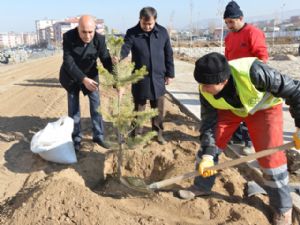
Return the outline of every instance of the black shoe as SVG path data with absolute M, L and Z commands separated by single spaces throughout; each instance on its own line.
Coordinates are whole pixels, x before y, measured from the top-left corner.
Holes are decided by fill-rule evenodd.
M 231 144 L 245 145 L 245 142 L 242 140 L 240 140 L 232 138 L 229 142 Z
M 78 153 L 80 151 L 81 143 L 79 142 L 74 142 L 74 148 L 76 153 Z
M 166 144 L 167 142 L 164 138 L 162 134 L 158 134 L 157 138 L 157 142 L 162 145 Z
M 106 149 L 109 149 L 110 147 L 110 145 L 102 139 L 99 139 L 93 138 L 93 142 L 96 143 L 102 147 Z

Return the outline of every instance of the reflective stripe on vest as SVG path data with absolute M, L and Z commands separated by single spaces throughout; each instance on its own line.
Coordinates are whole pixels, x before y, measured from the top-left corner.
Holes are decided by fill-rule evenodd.
M 229 61 L 229 63 L 235 87 L 236 87 L 237 93 L 243 106 L 242 108 L 236 108 L 227 103 L 224 98 L 215 99 L 213 95 L 202 91 L 200 83 L 199 90 L 205 98 L 214 108 L 224 110 L 231 110 L 235 114 L 241 117 L 246 117 L 250 114 L 254 114 L 256 112 L 260 110 L 269 108 L 282 102 L 282 99 L 275 97 L 269 93 L 265 92 L 261 92 L 257 90 L 251 81 L 250 74 L 250 69 L 252 65 L 256 58 L 253 57 L 243 58 Z

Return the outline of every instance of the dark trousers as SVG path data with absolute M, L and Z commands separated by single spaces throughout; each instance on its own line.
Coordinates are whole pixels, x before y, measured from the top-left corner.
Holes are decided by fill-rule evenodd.
M 91 120 L 92 124 L 93 136 L 94 139 L 103 139 L 104 137 L 104 130 L 103 121 L 102 117 L 99 112 L 100 103 L 100 99 L 99 92 L 95 91 L 88 94 L 90 109 Z M 82 138 L 81 127 L 81 123 L 80 125 L 81 120 L 80 113 L 80 105 L 79 96 L 80 90 L 78 89 L 71 93 L 68 93 L 68 116 L 74 119 L 74 129 L 72 135 L 73 141 L 76 142 L 80 142 Z
M 244 142 L 245 146 L 251 147 L 252 146 L 251 141 L 249 134 L 248 129 L 245 123 L 244 122 L 240 124 L 240 125 L 235 132 L 232 137 L 233 144 L 234 143 L 240 143 Z
M 164 96 L 160 96 L 160 97 L 154 100 L 148 100 L 150 101 L 150 105 L 152 109 L 158 109 L 158 115 L 152 118 L 151 120 L 152 130 L 159 132 L 162 132 L 163 128 L 164 112 Z M 137 99 L 134 99 L 134 110 L 137 111 L 144 111 L 146 107 L 147 100 L 145 99 L 141 100 Z M 139 127 L 135 129 L 134 134 L 135 135 L 142 134 L 143 130 L 143 127 Z

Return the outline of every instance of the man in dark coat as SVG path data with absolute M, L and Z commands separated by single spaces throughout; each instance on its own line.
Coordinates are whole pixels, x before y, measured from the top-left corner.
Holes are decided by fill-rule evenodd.
M 147 100 L 150 100 L 151 108 L 158 108 L 158 116 L 152 118 L 152 129 L 158 132 L 158 136 L 157 141 L 163 145 L 165 141 L 162 135 L 164 112 L 164 103 L 165 85 L 168 85 L 174 76 L 174 70 L 173 53 L 170 42 L 169 36 L 165 28 L 156 23 L 157 13 L 155 9 L 151 7 L 145 7 L 140 12 L 140 19 L 138 24 L 132 28 L 128 29 L 125 37 L 124 44 L 121 51 L 121 58 L 126 58 L 131 50 L 132 56 L 132 60 L 135 64 L 135 68 L 138 69 L 145 65 L 149 74 L 137 83 L 132 85 L 132 91 L 135 107 L 135 111 L 143 111 L 145 108 Z M 135 135 L 141 133 L 143 129 L 139 128 L 134 131 Z
M 104 130 L 102 117 L 99 113 L 100 100 L 98 87 L 99 81 L 96 59 L 99 57 L 103 65 L 107 70 L 112 71 L 112 61 L 105 42 L 105 37 L 95 32 L 95 28 L 96 28 L 94 20 L 91 16 L 85 15 L 79 19 L 79 25 L 78 27 L 67 32 L 63 36 L 63 63 L 60 70 L 60 81 L 62 85 L 68 92 L 68 116 L 74 119 L 74 130 L 72 135 L 74 143 L 75 150 L 79 152 L 82 135 L 80 129 L 80 111 L 79 96 L 80 90 L 89 97 L 90 109 L 93 131 L 93 141 L 101 146 L 105 148 L 109 148 L 108 144 L 104 141 Z

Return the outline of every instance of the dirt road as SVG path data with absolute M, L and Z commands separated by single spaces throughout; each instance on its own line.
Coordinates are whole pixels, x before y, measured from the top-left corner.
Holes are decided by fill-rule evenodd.
M 82 97 L 81 102 L 84 135 L 83 150 L 78 159 L 78 163 L 74 165 L 60 165 L 44 161 L 39 156 L 30 153 L 30 141 L 34 133 L 43 128 L 48 122 L 53 121 L 67 113 L 66 93 L 60 86 L 58 80 L 58 73 L 61 62 L 61 56 L 53 56 L 15 65 L 0 66 L 0 224 L 11 224 L 15 225 L 34 224 L 119 224 L 125 225 L 141 224 L 145 225 L 180 224 L 184 225 L 201 224 L 269 224 L 271 213 L 266 196 L 260 196 L 249 199 L 245 197 L 243 191 L 246 181 L 236 168 L 221 172 L 217 179 L 213 195 L 188 201 L 177 198 L 174 191 L 191 184 L 191 180 L 151 196 L 140 196 L 111 181 L 104 182 L 104 176 L 108 170 L 104 171 L 105 151 L 91 142 L 91 129 L 87 99 Z M 169 144 L 162 146 L 154 141 L 131 152 L 130 162 L 126 166 L 127 173 L 133 176 L 139 176 L 151 181 L 155 181 L 193 170 L 194 156 L 199 147 L 198 140 L 198 123 L 179 109 L 170 96 L 166 96 L 166 138 Z M 107 103 L 108 97 L 114 94 L 112 90 L 103 90 L 101 99 L 103 108 Z M 226 160 L 224 155 L 221 160 Z

